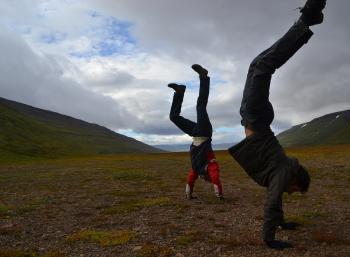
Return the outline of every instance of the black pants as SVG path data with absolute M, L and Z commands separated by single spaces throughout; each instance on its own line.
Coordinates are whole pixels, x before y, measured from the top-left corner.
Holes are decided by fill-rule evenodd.
M 270 126 L 274 118 L 274 113 L 272 105 L 269 100 L 269 91 L 272 74 L 292 57 L 311 37 L 314 33 L 300 20 L 292 26 L 286 34 L 269 48 L 257 56 L 250 65 L 244 90 L 240 111 L 242 118 L 241 122 L 243 126 L 251 128 L 255 132 L 262 132 L 271 131 Z
M 195 136 L 200 137 L 212 137 L 212 126 L 209 119 L 206 107 L 208 102 L 209 93 L 210 77 L 200 77 L 200 84 L 199 95 L 197 101 L 196 112 L 197 110 L 197 123 L 189 120 L 181 116 L 180 117 L 181 110 L 184 94 L 184 92 L 174 92 L 173 100 L 170 112 L 170 120 L 179 128 L 185 133 L 193 137 Z

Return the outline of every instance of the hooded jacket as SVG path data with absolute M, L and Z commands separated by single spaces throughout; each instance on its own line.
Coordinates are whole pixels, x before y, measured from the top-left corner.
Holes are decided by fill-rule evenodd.
M 286 191 L 288 186 L 295 175 L 299 165 L 296 159 L 287 157 L 282 147 L 279 143 L 273 132 L 267 132 L 254 134 L 246 138 L 236 145 L 230 148 L 229 147 L 229 152 L 233 157 L 253 180 L 260 185 L 267 188 L 267 194 L 264 211 L 263 239 L 267 241 L 274 240 L 277 227 L 283 222 L 282 195 Z

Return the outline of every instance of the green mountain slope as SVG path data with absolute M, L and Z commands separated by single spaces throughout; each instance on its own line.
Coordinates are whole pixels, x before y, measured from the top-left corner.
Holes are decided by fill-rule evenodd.
M 149 152 L 160 152 L 160 150 L 128 137 L 119 134 L 99 125 L 89 123 L 67 116 L 33 107 L 16 102 L 0 98 L 0 153 L 2 157 L 7 156 L 57 157 L 60 156 L 97 154 Z
M 290 129 L 280 133 L 277 137 L 280 142 L 283 146 L 291 146 L 314 145 L 343 144 L 350 144 L 350 110 L 347 110 L 326 115 L 315 119 L 307 123 L 295 126 Z

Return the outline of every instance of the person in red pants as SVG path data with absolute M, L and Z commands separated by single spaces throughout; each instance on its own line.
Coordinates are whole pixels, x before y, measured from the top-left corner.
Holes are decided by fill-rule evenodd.
M 180 129 L 185 133 L 192 137 L 193 141 L 190 147 L 191 164 L 192 168 L 188 175 L 186 189 L 186 197 L 191 200 L 194 196 L 192 195 L 195 182 L 198 176 L 209 182 L 213 183 L 216 196 L 220 199 L 223 199 L 222 185 L 220 181 L 219 171 L 219 167 L 214 154 L 211 143 L 212 139 L 212 126 L 206 109 L 209 95 L 210 78 L 208 75 L 208 71 L 198 64 L 192 65 L 192 69 L 199 74 L 200 84 L 199 94 L 196 107 L 197 115 L 197 123 L 180 116 L 182 104 L 186 87 L 185 85 L 180 85 L 173 83 L 167 85 L 175 91 L 170 112 L 170 120 Z

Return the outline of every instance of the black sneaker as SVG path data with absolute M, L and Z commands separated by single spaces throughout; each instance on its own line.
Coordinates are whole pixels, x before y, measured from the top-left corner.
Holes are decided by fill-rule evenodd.
M 208 75 L 208 71 L 200 65 L 198 64 L 193 64 L 192 67 L 192 69 L 198 73 L 200 75 L 198 76 L 206 77 Z
M 170 83 L 169 85 L 168 83 L 168 87 L 173 89 L 177 92 L 185 92 L 186 88 L 186 86 L 184 85 L 179 85 L 174 83 Z
M 307 0 L 303 8 L 300 9 L 301 14 L 302 13 L 301 18 L 308 26 L 317 25 L 315 24 L 320 24 L 323 22 L 324 16 L 322 12 L 326 5 L 326 0 Z

